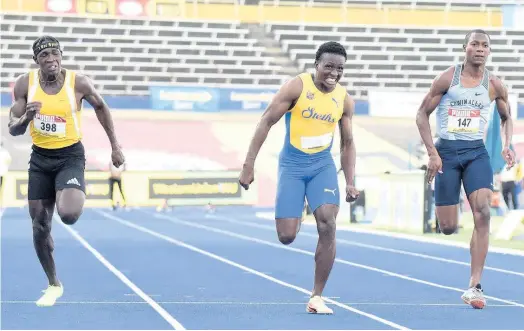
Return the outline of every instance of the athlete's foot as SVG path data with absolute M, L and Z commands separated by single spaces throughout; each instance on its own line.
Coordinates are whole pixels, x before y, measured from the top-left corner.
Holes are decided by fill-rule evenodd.
M 47 307 L 52 306 L 57 302 L 55 301 L 63 295 L 63 285 L 61 284 L 59 285 L 49 285 L 47 289 L 43 291 L 44 295 L 36 302 L 36 305 L 40 307 Z
M 319 296 L 314 296 L 312 297 L 311 297 L 307 305 L 307 311 L 308 313 L 317 314 L 333 314 L 333 310 L 326 306 L 323 299 Z
M 470 287 L 469 289 L 465 291 L 461 297 L 464 302 L 469 305 L 476 309 L 482 309 L 486 306 L 486 301 L 483 295 L 483 292 L 480 284 L 478 284 L 474 287 Z

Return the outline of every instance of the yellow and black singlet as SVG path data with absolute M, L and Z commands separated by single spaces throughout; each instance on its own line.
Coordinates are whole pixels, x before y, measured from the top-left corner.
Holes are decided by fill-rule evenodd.
M 44 92 L 39 83 L 39 68 L 29 72 L 28 102 L 33 102 L 38 101 L 42 103 L 41 111 L 34 118 L 30 125 L 30 132 L 32 139 L 34 145 L 46 149 L 56 149 L 66 147 L 74 144 L 81 140 L 82 136 L 81 131 L 81 117 L 79 113 L 81 111 L 77 105 L 77 101 L 75 95 L 75 73 L 67 69 L 63 86 L 57 94 L 51 95 Z

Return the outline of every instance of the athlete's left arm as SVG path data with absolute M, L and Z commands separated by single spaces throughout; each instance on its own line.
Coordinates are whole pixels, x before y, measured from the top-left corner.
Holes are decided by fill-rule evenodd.
M 347 93 L 344 102 L 344 107 L 342 116 L 339 122 L 339 127 L 341 139 L 340 145 L 341 157 L 341 164 L 345 177 L 347 185 L 354 185 L 355 168 L 356 158 L 356 150 L 353 138 L 352 127 L 352 116 L 353 118 L 355 104 L 353 99 Z
M 508 96 L 508 92 L 506 88 L 503 84 L 498 78 L 494 78 L 492 81 L 495 93 L 495 100 L 498 112 L 501 119 L 501 123 L 505 138 L 504 143 L 504 147 L 509 148 L 512 139 L 513 131 L 513 123 L 511 114 L 511 110 Z
M 91 80 L 86 76 L 78 74 L 76 76 L 75 86 L 76 92 L 82 95 L 82 99 L 85 99 L 93 108 L 100 123 L 104 129 L 109 139 L 113 151 L 120 149 L 115 133 L 112 117 L 109 109 L 103 98 L 95 88 Z

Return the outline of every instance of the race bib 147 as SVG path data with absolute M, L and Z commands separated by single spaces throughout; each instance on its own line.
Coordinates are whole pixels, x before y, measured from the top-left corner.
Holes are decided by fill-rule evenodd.
M 480 129 L 480 110 L 457 110 L 450 108 L 448 111 L 448 132 L 459 133 L 477 133 Z
M 52 115 L 48 115 L 36 114 L 34 118 L 34 126 L 35 130 L 41 134 L 50 136 L 61 137 L 65 137 L 66 133 L 66 120 L 60 117 Z

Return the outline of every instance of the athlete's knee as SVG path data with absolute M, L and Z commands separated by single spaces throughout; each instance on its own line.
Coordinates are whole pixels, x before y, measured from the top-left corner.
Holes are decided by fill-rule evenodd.
M 291 244 L 295 239 L 296 237 L 296 233 L 283 233 L 279 232 L 278 235 L 279 240 L 282 244 L 287 245 Z
M 38 237 L 43 236 L 45 237 L 51 233 L 51 220 L 49 220 L 45 218 L 41 218 L 35 217 L 32 221 L 33 234 Z
M 62 222 L 68 225 L 74 225 L 81 216 L 85 199 L 85 195 L 82 191 L 75 189 L 66 189 L 63 191 L 58 193 L 57 202 L 57 210 Z
M 440 231 L 445 235 L 451 235 L 457 231 L 458 225 L 458 214 L 459 212 L 458 205 L 447 205 L 443 206 L 436 206 L 436 214 Z
M 39 210 L 35 212 L 32 220 L 33 238 L 38 242 L 42 240 L 46 240 L 51 234 L 52 220 L 52 215 L 49 215 L 49 212 L 43 208 L 43 209 Z
M 320 234 L 321 233 L 326 233 L 326 234 L 330 233 L 334 233 L 336 230 L 336 221 L 334 217 L 326 217 L 324 218 L 320 217 L 316 219 L 317 224 L 317 228 Z
M 320 215 L 316 217 L 317 229 L 318 234 L 320 239 L 323 240 L 330 240 L 329 238 L 333 239 L 334 241 L 336 229 L 336 221 L 334 216 L 332 215 Z
M 71 225 L 75 224 L 80 217 L 82 213 L 82 209 L 80 207 L 72 205 L 62 205 L 58 207 L 58 213 L 63 223 L 68 224 L 66 225 Z
M 29 210 L 32 221 L 33 232 L 37 235 L 44 235 L 50 233 L 51 229 L 52 215 L 53 212 L 52 207 L 50 209 L 46 208 L 46 207 L 43 201 L 29 201 Z
M 474 221 L 476 229 L 481 228 L 485 228 L 489 227 L 489 223 L 491 215 L 490 212 L 490 208 L 488 204 L 489 203 L 486 203 L 479 206 L 473 211 L 473 215 L 475 222 Z
M 469 198 L 472 209 L 474 220 L 475 226 L 477 229 L 482 228 L 488 228 L 491 216 L 490 207 L 491 195 L 491 191 L 486 189 L 482 189 L 472 193 Z
M 288 219 L 276 219 L 277 234 L 280 242 L 285 245 L 289 245 L 295 240 L 301 221 L 299 218 L 290 218 Z
M 454 234 L 457 230 L 458 226 L 457 221 L 455 218 L 451 217 L 449 218 L 438 219 L 438 222 L 440 230 L 444 235 L 450 235 Z
M 457 226 L 453 224 L 439 224 L 441 232 L 445 235 L 451 235 L 457 231 Z
M 69 211 L 66 207 L 64 211 L 64 209 L 60 210 L 59 208 L 58 213 L 63 223 L 68 224 L 66 225 L 71 225 L 75 224 L 80 217 L 82 211 L 70 209 Z
M 336 218 L 338 211 L 338 206 L 334 205 L 323 205 L 318 208 L 314 212 L 317 225 L 317 229 L 320 236 L 334 236 L 336 229 Z

